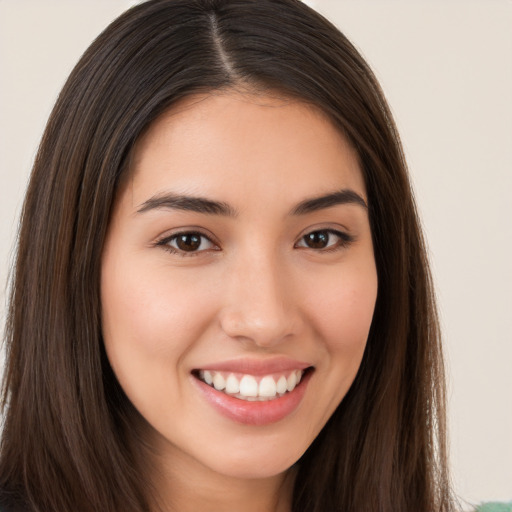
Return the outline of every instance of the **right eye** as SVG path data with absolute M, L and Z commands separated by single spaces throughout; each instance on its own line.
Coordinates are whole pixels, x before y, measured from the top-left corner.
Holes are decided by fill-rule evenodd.
M 214 249 L 217 247 L 208 237 L 201 233 L 197 232 L 180 232 L 167 237 L 156 244 L 171 252 L 183 256 L 191 256 L 206 250 Z

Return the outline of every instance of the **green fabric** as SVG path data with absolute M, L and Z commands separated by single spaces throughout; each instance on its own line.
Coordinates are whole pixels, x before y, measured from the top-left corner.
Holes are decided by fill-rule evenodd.
M 506 503 L 491 502 L 487 503 L 481 505 L 477 507 L 476 512 L 512 512 L 512 502 Z

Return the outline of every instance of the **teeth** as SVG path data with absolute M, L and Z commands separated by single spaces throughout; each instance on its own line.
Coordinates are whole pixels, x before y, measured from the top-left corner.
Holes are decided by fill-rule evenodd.
M 199 372 L 199 378 L 217 390 L 247 401 L 263 401 L 280 397 L 287 392 L 291 392 L 299 383 L 303 375 L 304 371 L 300 370 L 291 371 L 289 375 L 283 375 L 276 377 L 269 375 L 262 377 L 259 383 L 255 376 L 249 375 L 243 375 L 240 380 L 234 373 L 227 374 L 221 372 L 204 370 Z
M 232 374 L 230 374 L 227 379 L 226 384 L 226 393 L 232 394 L 236 394 L 240 392 L 240 381 Z
M 204 371 L 202 375 L 204 380 L 207 384 L 212 385 L 213 381 L 213 378 L 211 372 L 206 370 L 207 371 Z
M 285 376 L 281 376 L 278 381 L 276 387 L 276 389 L 277 393 L 282 394 L 284 394 L 287 390 L 287 380 Z
M 224 390 L 226 384 L 223 375 L 220 373 L 216 372 L 213 377 L 213 386 L 214 386 L 216 390 Z
M 253 376 L 248 375 L 244 375 L 240 382 L 240 394 L 246 397 L 258 397 L 258 384 L 256 380 Z
M 276 395 L 277 389 L 276 383 L 273 377 L 269 376 L 265 376 L 260 382 L 258 390 L 258 395 L 261 397 L 273 397 Z
M 292 391 L 295 387 L 297 383 L 297 376 L 295 372 L 291 373 L 287 380 L 287 389 L 288 391 Z

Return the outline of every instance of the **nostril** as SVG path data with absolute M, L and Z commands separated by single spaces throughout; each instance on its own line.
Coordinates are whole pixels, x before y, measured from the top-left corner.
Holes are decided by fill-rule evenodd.
M 262 347 L 272 347 L 298 334 L 300 330 L 300 323 L 294 314 L 277 310 L 258 311 L 257 305 L 252 307 L 248 306 L 246 311 L 242 311 L 242 307 L 237 311 L 225 312 L 221 318 L 221 329 L 228 336 L 239 341 L 247 341 Z

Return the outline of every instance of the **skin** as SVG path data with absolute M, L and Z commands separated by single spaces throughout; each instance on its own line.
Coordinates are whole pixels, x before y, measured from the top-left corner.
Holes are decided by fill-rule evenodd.
M 139 140 L 133 154 L 130 172 L 116 199 L 103 253 L 101 288 L 104 339 L 108 358 L 124 391 L 146 422 L 147 443 L 152 447 L 153 482 L 163 510 L 243 511 L 290 511 L 294 463 L 300 458 L 344 397 L 354 379 L 362 358 L 377 296 L 377 279 L 367 208 L 358 202 L 338 204 L 299 214 L 292 213 L 302 201 L 349 189 L 366 201 L 366 190 L 356 154 L 341 133 L 316 109 L 294 100 L 227 91 L 186 99 L 159 118 Z M 204 399 L 191 372 L 213 363 L 240 358 L 263 359 L 284 355 L 315 367 L 301 403 L 288 417 L 268 425 L 245 425 L 224 416 Z M 227 204 L 235 215 L 222 215 L 172 208 L 150 208 L 147 201 L 168 193 L 202 197 Z M 173 234 L 194 231 L 205 235 L 196 251 L 179 251 Z M 326 247 L 310 246 L 303 236 L 323 230 Z M 351 237 L 350 243 L 326 230 L 336 230 Z

